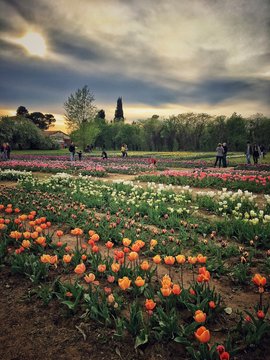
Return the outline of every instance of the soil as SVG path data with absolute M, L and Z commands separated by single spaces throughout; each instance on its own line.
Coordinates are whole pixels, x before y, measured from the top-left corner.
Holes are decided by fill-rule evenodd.
M 45 307 L 42 301 L 33 296 L 28 295 L 32 287 L 31 283 L 24 278 L 17 276 L 13 276 L 7 268 L 3 268 L 0 274 L 1 295 L 0 300 L 0 360 L 49 360 L 53 359 L 68 360 L 101 360 L 105 359 L 117 360 L 125 359 L 134 360 L 143 359 L 154 360 L 158 359 L 165 360 L 172 359 L 176 352 L 180 355 L 183 351 L 182 347 L 176 343 L 172 343 L 165 346 L 161 344 L 149 345 L 144 349 L 134 350 L 134 340 L 128 336 L 124 341 L 116 341 L 113 337 L 114 331 L 92 321 L 83 322 L 78 316 L 67 316 L 57 301 L 52 301 Z

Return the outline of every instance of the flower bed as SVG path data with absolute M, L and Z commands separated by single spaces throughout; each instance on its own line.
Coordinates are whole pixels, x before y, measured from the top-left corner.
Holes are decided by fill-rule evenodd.
M 240 189 L 257 192 L 263 192 L 270 193 L 270 176 L 252 175 L 239 174 L 224 172 L 221 173 L 217 172 L 208 172 L 197 170 L 192 172 L 168 170 L 168 171 L 161 172 L 153 175 L 143 175 L 138 177 L 138 180 L 143 181 L 151 181 L 161 183 L 177 185 L 188 185 L 196 187 L 213 187 L 219 189 L 225 187 L 229 189 L 235 190 Z

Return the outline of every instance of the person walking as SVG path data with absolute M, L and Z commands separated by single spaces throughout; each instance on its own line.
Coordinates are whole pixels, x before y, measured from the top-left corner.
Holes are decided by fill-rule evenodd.
M 226 143 L 225 142 L 222 144 L 223 150 L 223 157 L 222 159 L 223 163 L 223 167 L 226 168 L 227 166 L 227 156 L 228 148 Z
M 254 142 L 253 149 L 253 158 L 254 164 L 258 164 L 258 160 L 260 156 L 261 152 L 260 151 L 260 147 L 255 143 Z
M 247 141 L 246 154 L 246 162 L 249 166 L 251 163 L 251 161 L 250 161 L 252 153 L 252 147 L 249 141 Z
M 76 150 L 75 146 L 73 142 L 72 141 L 69 147 L 70 157 L 70 161 L 75 161 L 75 150 Z
M 103 160 L 106 159 L 108 159 L 107 153 L 104 144 L 102 147 L 102 152 L 101 156 Z
M 215 168 L 218 162 L 219 169 L 221 166 L 221 162 L 223 158 L 224 151 L 221 143 L 219 143 L 216 149 L 216 160 L 214 166 Z

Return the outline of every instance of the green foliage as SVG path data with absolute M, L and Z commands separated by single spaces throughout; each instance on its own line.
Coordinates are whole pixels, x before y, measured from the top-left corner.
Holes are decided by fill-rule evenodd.
M 0 121 L 0 143 L 6 142 L 10 143 L 12 150 L 17 148 L 22 149 L 52 149 L 56 146 L 50 138 L 46 137 L 44 133 L 30 120 L 22 116 L 20 117 L 3 117 Z
M 94 95 L 90 92 L 89 87 L 85 85 L 82 89 L 78 89 L 75 93 L 70 95 L 67 100 L 64 104 L 65 114 L 65 120 L 67 127 L 71 130 L 77 130 L 81 128 L 85 123 L 88 123 L 95 118 L 96 114 L 96 108 L 93 103 L 95 99 L 94 100 Z

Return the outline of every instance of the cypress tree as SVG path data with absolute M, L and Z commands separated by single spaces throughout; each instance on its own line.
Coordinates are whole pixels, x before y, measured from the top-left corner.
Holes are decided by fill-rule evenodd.
M 119 97 L 117 100 L 117 105 L 116 107 L 114 120 L 115 122 L 124 121 L 124 117 L 122 101 L 122 97 Z

